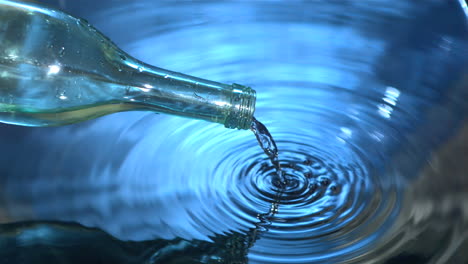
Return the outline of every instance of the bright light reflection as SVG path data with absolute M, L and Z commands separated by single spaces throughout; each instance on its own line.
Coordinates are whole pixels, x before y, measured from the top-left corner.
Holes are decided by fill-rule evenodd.
M 223 107 L 228 105 L 228 103 L 226 102 L 218 101 L 214 101 L 214 105 L 215 103 L 218 107 L 219 106 Z
M 466 0 L 459 0 L 462 8 L 466 15 L 468 15 L 468 4 L 464 1 Z
M 49 75 L 56 74 L 60 72 L 61 68 L 59 65 L 50 65 L 48 66 L 49 70 L 47 74 Z
M 144 92 L 150 92 L 151 89 L 154 88 L 152 85 L 148 84 L 143 84 L 144 88 L 143 87 L 139 87 L 140 90 Z
M 386 89 L 386 93 L 390 96 L 392 96 L 396 98 L 399 97 L 400 93 L 400 92 L 397 88 L 389 86 Z
M 126 64 L 131 67 L 135 69 L 138 69 L 139 68 L 138 65 L 132 63 L 127 61 Z
M 54 15 L 52 11 L 47 9 L 48 8 L 41 7 L 37 7 L 29 4 L 21 3 L 9 2 L 8 5 L 14 6 L 25 9 L 31 12 L 37 12 L 42 13 L 46 15 L 52 16 Z
M 12 60 L 16 60 L 18 58 L 18 54 L 17 53 L 19 52 L 15 49 L 11 49 L 13 50 L 10 50 L 6 53 L 8 53 L 7 57 Z
M 342 133 L 343 136 L 347 138 L 350 138 L 352 136 L 352 132 L 349 128 L 343 127 L 340 128 L 340 129 Z
M 368 135 L 372 136 L 370 137 L 379 142 L 383 140 L 384 136 L 384 135 L 376 131 L 373 132 Z
M 390 106 L 386 104 L 379 104 L 378 107 L 378 111 L 380 115 L 388 119 L 390 118 L 393 111 L 393 108 Z
M 396 106 L 399 97 L 401 93 L 398 89 L 390 86 L 388 86 L 385 91 L 384 97 L 381 99 L 387 104 L 379 104 L 378 107 L 378 111 L 380 115 L 386 118 L 390 118 L 393 111 L 394 110 L 392 106 Z

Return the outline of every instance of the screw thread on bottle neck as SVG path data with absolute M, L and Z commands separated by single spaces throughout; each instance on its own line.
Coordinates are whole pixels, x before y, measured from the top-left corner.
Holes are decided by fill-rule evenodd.
M 229 111 L 228 115 L 224 124 L 226 128 L 241 129 L 249 129 L 251 125 L 252 120 L 255 109 L 256 97 L 256 91 L 248 87 L 237 84 L 233 84 L 232 87 L 231 107 Z

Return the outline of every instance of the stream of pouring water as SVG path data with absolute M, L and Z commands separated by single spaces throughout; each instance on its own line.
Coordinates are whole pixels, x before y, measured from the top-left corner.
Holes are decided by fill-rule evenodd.
M 251 125 L 251 129 L 256 137 L 257 140 L 261 148 L 271 161 L 276 171 L 278 178 L 279 188 L 282 189 L 287 185 L 287 181 L 286 176 L 282 170 L 279 161 L 278 153 L 278 149 L 276 143 L 268 130 L 265 125 L 260 122 L 254 117 L 253 117 Z
M 280 200 L 285 187 L 286 187 L 287 183 L 286 175 L 282 169 L 280 163 L 279 164 L 278 149 L 276 143 L 268 130 L 264 124 L 260 122 L 254 117 L 252 119 L 251 128 L 260 146 L 266 155 L 267 155 L 275 169 L 278 180 L 276 181 L 278 189 L 278 192 L 275 201 L 271 205 L 270 210 L 266 213 L 258 214 L 257 218 L 261 221 L 256 224 L 256 228 L 254 229 L 254 233 L 257 233 L 257 231 L 267 231 L 268 227 L 271 223 L 271 218 L 277 213 Z M 258 237 L 255 234 L 254 237 Z

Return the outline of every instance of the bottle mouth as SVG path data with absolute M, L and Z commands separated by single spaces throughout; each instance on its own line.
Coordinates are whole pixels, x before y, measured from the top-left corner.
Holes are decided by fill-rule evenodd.
M 224 125 L 227 128 L 248 130 L 251 126 L 255 109 L 256 97 L 256 91 L 249 87 L 237 84 L 232 84 L 232 88 L 231 107 L 228 114 Z

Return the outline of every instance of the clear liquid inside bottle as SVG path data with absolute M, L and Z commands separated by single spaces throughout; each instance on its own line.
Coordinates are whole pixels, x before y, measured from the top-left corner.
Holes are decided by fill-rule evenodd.
M 0 108 L 0 121 L 8 123 L 32 126 L 45 126 L 69 124 L 116 112 L 134 110 L 147 110 L 206 120 L 223 124 L 227 127 L 248 129 L 255 106 L 255 91 L 247 87 L 239 85 L 228 85 L 158 68 L 138 61 L 121 50 L 110 40 L 99 32 L 86 21 L 55 10 L 18 2 L 2 1 L 0 12 Z

